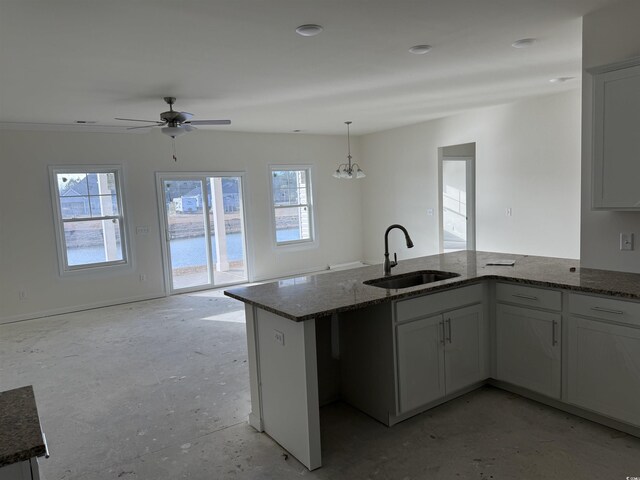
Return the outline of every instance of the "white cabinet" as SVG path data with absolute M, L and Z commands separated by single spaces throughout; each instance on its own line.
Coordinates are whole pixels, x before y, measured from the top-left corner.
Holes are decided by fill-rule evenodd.
M 486 363 L 486 328 L 484 322 L 482 305 L 478 304 L 398 325 L 396 331 L 397 350 L 398 413 L 402 414 L 418 408 L 487 378 Z
M 556 313 L 547 312 L 500 304 L 497 306 L 496 323 L 496 352 L 497 368 L 496 373 L 498 380 L 505 381 L 554 398 L 560 398 L 561 388 L 561 363 L 560 344 L 559 340 L 561 315 Z
M 404 412 L 412 410 L 444 396 L 445 392 L 445 366 L 443 342 L 444 340 L 442 315 L 435 316 L 399 325 L 396 332 L 399 398 L 399 411 Z
M 444 347 L 445 353 L 445 382 L 447 394 L 453 393 L 477 382 L 484 380 L 488 377 L 487 364 L 486 327 L 484 321 L 482 305 L 475 305 L 470 307 L 454 310 L 443 315 L 446 335 Z
M 504 381 L 559 400 L 561 396 L 561 314 L 519 306 L 498 303 L 496 307 L 496 376 L 498 380 Z M 511 291 L 512 285 L 498 284 L 497 289 L 497 301 L 511 301 L 519 305 L 531 302 L 541 302 L 542 306 L 560 309 L 560 292 L 530 287 L 517 286 L 518 290 L 513 296 Z
M 571 314 L 568 325 L 568 402 L 633 425 L 640 426 L 640 316 L 634 316 L 640 308 L 640 304 L 580 295 L 572 295 L 570 301 Z M 582 318 L 575 314 L 587 314 L 597 318 Z
M 32 458 L 32 459 L 11 464 L 4 467 L 0 467 L 0 480 L 38 480 L 40 479 L 38 463 L 36 458 Z
M 637 180 L 640 176 L 640 136 L 637 129 L 640 124 L 640 59 L 634 59 L 627 62 L 590 69 L 593 76 L 593 171 L 593 208 L 612 210 L 640 210 L 640 191 Z

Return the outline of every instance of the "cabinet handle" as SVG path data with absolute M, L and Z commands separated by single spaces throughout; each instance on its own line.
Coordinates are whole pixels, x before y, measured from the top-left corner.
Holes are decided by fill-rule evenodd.
M 511 295 L 518 298 L 522 298 L 524 299 L 537 301 L 540 299 L 536 296 L 534 296 L 522 294 L 513 294 Z
M 443 319 L 441 322 L 439 322 L 442 329 L 442 339 L 441 341 L 442 345 L 445 345 L 446 341 L 445 328 L 445 323 Z
M 625 313 L 623 311 L 610 309 L 600 307 L 594 306 L 596 307 L 591 307 L 591 311 L 592 310 L 600 312 L 615 314 L 621 315 Z
M 552 344 L 553 346 L 557 345 L 556 327 L 558 322 L 555 320 L 553 320 L 552 323 Z
M 449 343 L 452 343 L 452 333 L 451 320 L 449 317 L 446 321 L 448 325 L 448 339 Z

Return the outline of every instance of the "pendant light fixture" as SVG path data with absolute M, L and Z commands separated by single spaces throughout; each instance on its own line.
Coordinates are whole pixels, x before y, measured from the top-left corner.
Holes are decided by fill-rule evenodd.
M 341 179 L 350 179 L 354 178 L 358 179 L 363 178 L 366 176 L 357 163 L 352 163 L 352 156 L 350 152 L 350 127 L 351 121 L 344 122 L 347 126 L 348 153 L 347 158 L 349 163 L 340 164 L 336 170 L 333 174 L 333 177 Z

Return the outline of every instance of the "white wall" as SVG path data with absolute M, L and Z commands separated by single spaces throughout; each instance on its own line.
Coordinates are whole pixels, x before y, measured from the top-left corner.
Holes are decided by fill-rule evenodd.
M 582 206 L 581 229 L 581 266 L 586 267 L 635 272 L 640 273 L 640 212 L 607 212 L 591 210 L 592 122 L 592 87 L 591 76 L 584 71 L 583 76 L 582 151 Z M 640 56 L 640 30 L 638 23 L 640 16 L 640 3 L 636 0 L 624 0 L 606 8 L 585 16 L 583 22 L 583 69 L 621 61 L 634 57 Z M 635 251 L 619 251 L 619 235 L 622 231 L 635 233 Z
M 316 136 L 300 134 L 249 134 L 201 131 L 177 140 L 179 161 L 171 161 L 170 139 L 157 132 L 139 135 L 125 134 L 1 131 L 0 136 L 0 164 L 2 168 L 2 187 L 0 191 L 0 322 L 65 311 L 164 295 L 164 286 L 155 177 L 155 172 L 205 172 L 244 171 L 249 248 L 252 253 L 252 278 L 260 279 L 323 268 L 330 264 L 361 260 L 361 182 L 338 180 L 331 176 L 338 162 L 345 160 L 346 142 L 344 136 Z M 133 263 L 131 268 L 108 274 L 90 273 L 61 279 L 58 270 L 47 165 L 89 165 L 93 164 L 122 164 L 124 169 L 125 191 L 130 222 Z M 269 164 L 312 164 L 313 188 L 317 222 L 318 248 L 295 251 L 275 251 L 271 239 L 268 168 Z M 135 226 L 150 226 L 149 235 L 135 235 Z M 21 289 L 27 292 L 27 298 L 20 301 L 18 293 Z M 140 274 L 147 275 L 147 281 L 140 282 Z M 359 156 L 356 141 L 353 156 Z
M 368 175 L 363 184 L 363 200 L 365 261 L 381 263 L 383 253 L 383 235 L 386 227 L 393 223 L 401 223 L 409 230 L 415 245 L 415 249 L 407 250 L 400 234 L 392 231 L 389 247 L 398 252 L 399 259 L 438 253 L 438 147 L 476 142 L 476 210 L 477 250 L 579 258 L 580 178 L 580 94 L 578 90 L 524 100 L 516 103 L 471 111 L 464 114 L 365 136 L 361 139 L 362 157 Z M 504 214 L 507 207 L 512 208 L 513 215 L 509 218 Z M 426 215 L 429 208 L 434 210 L 434 216 Z

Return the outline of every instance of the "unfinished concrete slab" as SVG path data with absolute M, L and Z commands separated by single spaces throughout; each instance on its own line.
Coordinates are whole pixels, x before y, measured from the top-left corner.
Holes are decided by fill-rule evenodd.
M 339 402 L 321 409 L 323 459 L 324 467 L 311 473 L 266 435 L 258 433 L 245 422 L 249 411 L 248 377 L 242 303 L 223 297 L 217 290 L 4 325 L 0 325 L 0 390 L 33 384 L 52 457 L 41 462 L 45 480 L 114 479 L 289 479 L 298 478 L 337 479 L 563 479 L 567 478 L 614 479 L 640 475 L 640 440 L 611 429 L 488 386 L 390 428 Z

